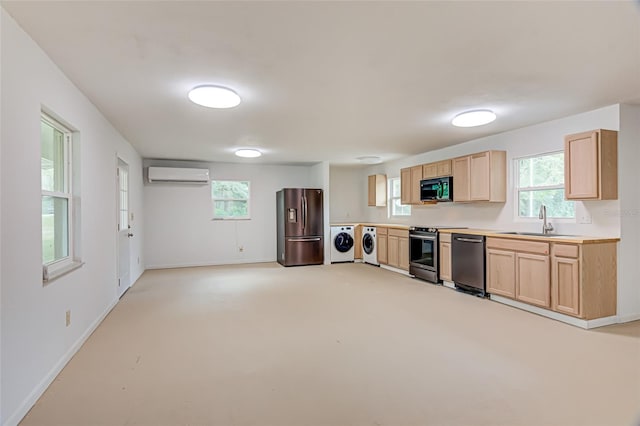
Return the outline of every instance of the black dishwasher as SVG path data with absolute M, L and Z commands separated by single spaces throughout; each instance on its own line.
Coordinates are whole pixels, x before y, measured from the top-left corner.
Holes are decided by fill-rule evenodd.
M 454 233 L 452 235 L 451 255 L 452 269 L 452 279 L 457 289 L 484 297 L 486 292 L 485 281 L 485 236 Z

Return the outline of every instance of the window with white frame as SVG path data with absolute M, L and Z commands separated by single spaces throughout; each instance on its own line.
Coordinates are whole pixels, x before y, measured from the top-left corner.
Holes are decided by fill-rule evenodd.
M 555 152 L 520 158 L 515 159 L 515 170 L 518 207 L 518 216 L 524 218 L 538 218 L 539 211 L 542 204 L 546 206 L 548 217 L 559 218 L 575 218 L 574 202 L 565 200 L 564 195 L 564 151 Z
M 401 181 L 399 177 L 388 179 L 388 194 L 389 216 L 411 216 L 411 206 L 401 204 Z
M 74 261 L 73 240 L 74 219 L 73 214 L 72 160 L 72 132 L 67 128 L 57 121 L 42 113 L 41 120 L 41 181 L 42 215 L 42 257 L 45 279 L 49 276 L 51 271 L 60 269 L 70 265 Z
M 250 181 L 212 180 L 211 185 L 213 205 L 213 219 L 250 219 Z

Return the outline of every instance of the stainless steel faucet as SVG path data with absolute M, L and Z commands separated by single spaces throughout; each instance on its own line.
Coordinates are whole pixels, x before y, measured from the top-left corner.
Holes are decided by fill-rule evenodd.
M 539 215 L 539 219 L 543 219 L 542 232 L 543 234 L 547 234 L 553 231 L 554 229 L 555 228 L 551 225 L 552 224 L 547 222 L 547 218 L 546 207 L 543 203 L 540 208 Z

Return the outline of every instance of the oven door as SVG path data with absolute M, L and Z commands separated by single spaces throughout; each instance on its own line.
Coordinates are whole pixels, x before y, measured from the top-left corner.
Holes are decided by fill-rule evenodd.
M 409 274 L 417 278 L 428 281 L 436 284 L 440 282 L 438 274 L 438 241 L 437 234 L 428 233 L 418 234 L 410 234 L 410 261 Z

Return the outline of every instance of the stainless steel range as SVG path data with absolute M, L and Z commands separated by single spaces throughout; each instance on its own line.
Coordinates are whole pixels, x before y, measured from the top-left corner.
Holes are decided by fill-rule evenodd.
M 409 247 L 410 262 L 409 273 L 417 278 L 435 283 L 439 283 L 438 270 L 438 233 L 436 228 L 410 227 L 409 234 L 410 249 Z
M 409 252 L 410 259 L 409 274 L 418 278 L 434 283 L 441 282 L 439 275 L 439 234 L 438 229 L 451 228 L 456 227 L 447 227 L 441 226 L 439 227 L 411 227 L 409 230 L 409 239 L 410 243 Z

